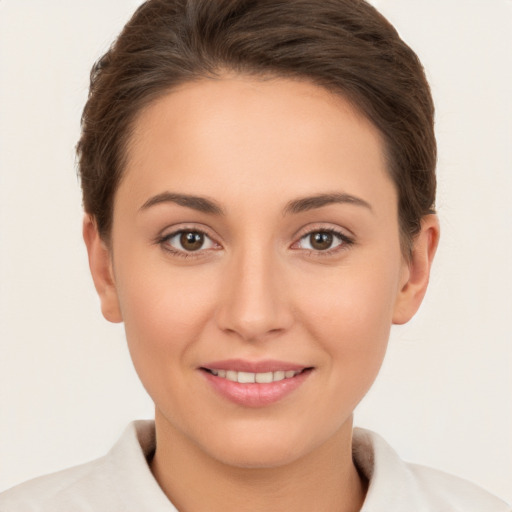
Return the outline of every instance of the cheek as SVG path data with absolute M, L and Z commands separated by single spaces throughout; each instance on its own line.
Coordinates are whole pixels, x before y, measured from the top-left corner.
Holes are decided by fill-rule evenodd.
M 334 385 L 341 379 L 353 386 L 359 386 L 364 395 L 375 378 L 384 358 L 391 327 L 394 303 L 396 299 L 398 268 L 379 266 L 374 261 L 373 265 L 352 266 L 344 268 L 333 269 L 325 279 L 312 280 L 306 288 L 309 293 L 302 293 L 300 300 L 304 325 L 314 340 L 328 357 L 333 370 L 330 374 Z
M 304 286 L 300 299 L 305 317 L 309 319 L 310 328 L 324 331 L 344 344 L 350 340 L 371 343 L 379 333 L 389 332 L 392 318 L 393 308 L 397 293 L 398 271 L 393 268 L 380 268 L 374 264 L 372 266 L 364 265 L 335 269 L 320 278 L 316 275 L 312 278 L 308 286 Z M 349 339 L 344 339 L 347 334 Z
M 174 271 L 160 262 L 152 264 L 146 261 L 146 265 L 131 265 L 127 262 L 126 269 L 144 269 L 135 273 L 123 273 L 124 268 L 118 268 L 119 285 L 118 292 L 128 345 L 134 365 L 146 388 L 155 387 L 155 384 L 167 386 L 172 367 L 182 367 L 187 365 L 188 357 L 201 334 L 210 315 L 213 291 L 213 287 L 205 286 L 206 280 L 197 272 L 193 275 L 183 271 Z

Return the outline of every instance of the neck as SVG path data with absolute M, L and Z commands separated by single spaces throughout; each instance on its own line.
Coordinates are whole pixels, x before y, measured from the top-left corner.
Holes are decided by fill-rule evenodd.
M 268 468 L 244 468 L 228 465 L 209 456 L 177 430 L 160 429 L 157 420 L 157 448 L 150 466 L 153 474 L 166 495 L 181 512 L 195 512 L 205 510 L 212 512 L 292 512 L 309 512 L 314 509 L 329 512 L 358 512 L 362 506 L 367 485 L 355 468 L 352 458 L 352 422 L 351 420 L 326 442 L 311 453 L 286 465 Z

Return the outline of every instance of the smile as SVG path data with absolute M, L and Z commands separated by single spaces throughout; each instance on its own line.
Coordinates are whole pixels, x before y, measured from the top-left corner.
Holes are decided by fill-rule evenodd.
M 253 362 L 242 360 L 230 360 L 213 362 L 203 366 L 199 367 L 208 384 L 214 392 L 230 402 L 240 406 L 252 408 L 264 407 L 280 401 L 302 386 L 313 372 L 314 368 L 280 361 L 267 361 Z
M 291 370 L 281 370 L 258 373 L 231 370 L 215 369 L 205 369 L 213 375 L 233 382 L 237 382 L 243 384 L 259 383 L 264 384 L 282 381 L 283 380 L 292 378 L 299 374 L 304 370 L 297 371 Z

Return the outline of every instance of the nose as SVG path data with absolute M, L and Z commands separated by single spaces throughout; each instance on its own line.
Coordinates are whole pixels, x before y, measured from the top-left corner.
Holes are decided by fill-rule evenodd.
M 217 321 L 219 328 L 226 332 L 234 333 L 243 340 L 252 342 L 259 341 L 275 336 L 287 330 L 293 321 L 292 311 L 287 299 L 289 291 L 277 257 L 262 250 L 258 251 L 248 250 L 237 254 L 233 254 L 222 280 L 222 290 L 217 311 Z

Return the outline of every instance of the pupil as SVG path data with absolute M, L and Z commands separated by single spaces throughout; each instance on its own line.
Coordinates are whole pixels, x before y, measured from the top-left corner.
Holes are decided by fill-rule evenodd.
M 180 238 L 180 242 L 183 247 L 188 250 L 193 251 L 200 249 L 203 244 L 204 238 L 203 234 L 195 232 L 187 232 L 182 234 Z
M 333 240 L 333 236 L 331 233 L 323 232 L 319 232 L 312 235 L 312 241 L 311 245 L 316 249 L 323 250 L 328 249 L 332 244 Z

